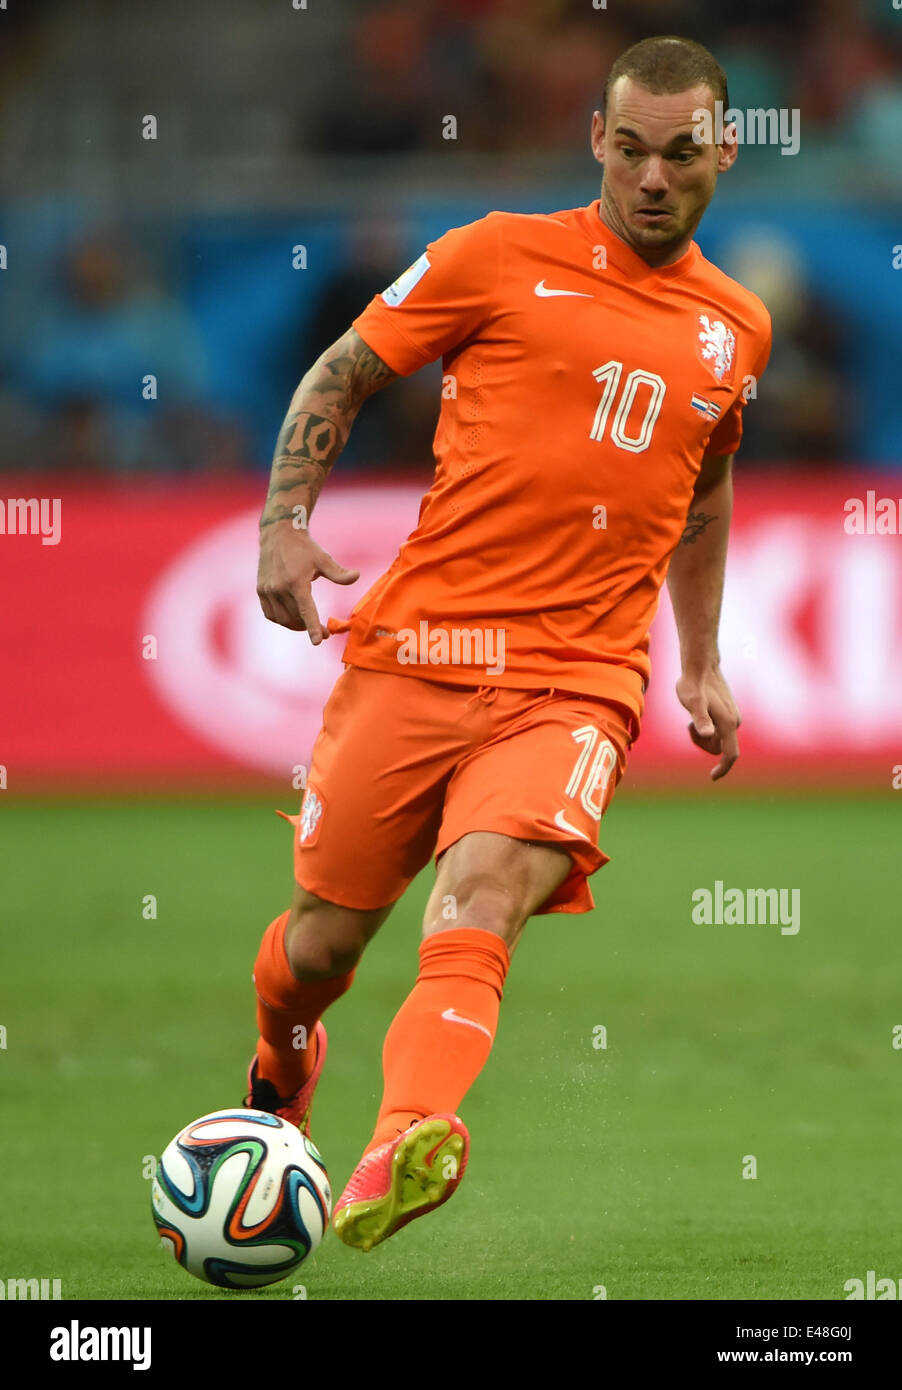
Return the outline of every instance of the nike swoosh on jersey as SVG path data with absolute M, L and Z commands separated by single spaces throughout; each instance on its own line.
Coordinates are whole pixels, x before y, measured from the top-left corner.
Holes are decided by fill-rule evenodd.
M 593 297 L 592 295 L 582 292 L 577 292 L 564 289 L 555 289 L 546 287 L 544 279 L 536 284 L 534 292 L 537 297 L 556 297 L 560 296 L 577 297 Z
M 568 832 L 573 833 L 589 841 L 592 838 L 584 832 L 567 821 L 562 810 L 555 814 L 554 822 L 557 827 Z
M 443 1020 L 455 1022 L 469 1026 L 482 1032 L 492 1040 L 492 1033 L 484 1026 L 478 1022 L 457 1014 L 453 1008 L 447 1008 L 441 1015 Z

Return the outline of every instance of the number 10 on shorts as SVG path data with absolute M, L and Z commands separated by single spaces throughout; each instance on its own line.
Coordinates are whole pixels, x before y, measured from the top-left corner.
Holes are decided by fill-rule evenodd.
M 578 796 L 582 805 L 595 819 L 600 821 L 610 777 L 617 765 L 617 751 L 609 739 L 602 739 L 598 729 L 587 725 L 572 732 L 572 737 L 580 746 L 580 751 L 566 787 L 566 795 L 574 799 Z

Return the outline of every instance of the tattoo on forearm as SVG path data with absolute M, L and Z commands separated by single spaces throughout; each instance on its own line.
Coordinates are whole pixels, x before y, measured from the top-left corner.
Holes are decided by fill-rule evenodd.
M 269 490 L 260 526 L 266 526 L 282 520 L 291 520 L 299 503 L 311 510 L 332 467 L 344 447 L 353 421 L 364 399 L 397 376 L 352 330 L 324 354 L 305 377 L 299 389 L 302 405 L 288 414 L 280 432 L 276 447 Z
M 687 523 L 681 537 L 681 544 L 692 544 L 713 520 L 717 520 L 716 516 L 707 514 L 702 511 L 694 512 L 690 511 L 687 518 Z

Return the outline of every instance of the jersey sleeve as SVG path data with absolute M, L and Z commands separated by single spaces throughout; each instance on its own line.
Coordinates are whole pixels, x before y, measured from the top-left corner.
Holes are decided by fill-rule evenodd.
M 478 221 L 452 230 L 427 245 L 426 252 L 383 292 L 377 295 L 351 324 L 367 345 L 397 374 L 406 376 L 440 357 L 474 334 L 492 313 L 499 274 L 500 246 L 499 218 L 491 215 Z
M 735 454 L 739 448 L 743 432 L 743 409 L 747 403 L 742 388 L 711 434 L 705 453 L 720 456 Z M 754 378 L 756 387 L 766 368 L 772 347 L 772 328 L 769 317 L 762 334 L 762 342 L 751 374 Z

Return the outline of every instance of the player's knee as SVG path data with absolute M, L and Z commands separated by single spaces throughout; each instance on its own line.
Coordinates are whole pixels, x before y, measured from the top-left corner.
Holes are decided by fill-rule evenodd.
M 299 888 L 295 895 L 285 933 L 285 948 L 290 968 L 297 979 L 310 981 L 330 978 L 347 973 L 358 963 L 368 939 L 365 922 L 361 920 L 365 915 L 325 901 Z
M 298 980 L 307 981 L 332 978 L 348 972 L 356 966 L 362 953 L 362 947 L 337 935 L 330 934 L 326 923 L 318 922 L 315 918 L 301 921 L 286 930 L 285 944 L 287 957 L 293 974 Z

